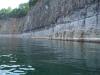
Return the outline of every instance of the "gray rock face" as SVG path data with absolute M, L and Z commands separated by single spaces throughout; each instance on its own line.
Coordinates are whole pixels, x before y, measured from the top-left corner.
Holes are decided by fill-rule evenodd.
M 32 33 L 31 35 L 35 38 L 42 38 L 59 39 L 65 39 L 63 40 L 70 39 L 82 39 L 80 40 L 86 39 L 86 40 L 90 38 L 90 39 L 95 38 L 95 39 L 100 38 L 100 0 L 39 0 L 37 4 L 35 6 L 29 13 L 27 17 L 28 17 L 26 22 L 24 26 L 24 31 L 22 32 L 31 31 L 32 31 Z
M 0 20 L 0 34 L 16 34 L 21 33 L 22 28 L 23 30 L 24 21 L 25 23 L 24 19 L 26 18 L 8 18 L 10 19 Z
M 23 33 L 23 36 L 28 34 L 29 37 L 29 35 L 35 38 L 44 38 L 55 39 L 72 40 L 72 39 L 79 40 L 77 39 L 83 40 L 87 40 L 87 39 L 91 41 L 91 39 L 97 40 L 100 39 L 100 0 L 39 0 L 35 6 L 31 9 L 26 17 L 22 19 L 17 19 L 15 25 L 16 23 L 16 28 L 15 32 L 19 33 Z M 9 29 L 12 30 L 9 32 L 13 32 L 13 30 Z M 9 28 L 13 27 L 12 25 L 11 27 Z M 3 27 L 6 25 L 2 26 Z M 8 25 L 9 23 L 10 23 L 9 21 Z M 25 34 L 26 32 L 27 34 Z M 10 24 L 11 25 L 13 24 Z M 6 27 L 7 29 L 7 26 Z

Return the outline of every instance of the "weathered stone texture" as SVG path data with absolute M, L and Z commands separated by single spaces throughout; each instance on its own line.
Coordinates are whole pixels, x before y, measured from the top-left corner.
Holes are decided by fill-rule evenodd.
M 28 30 L 32 30 L 33 31 L 32 36 L 35 37 L 46 37 L 54 39 L 67 39 L 71 38 L 69 39 L 78 38 L 100 38 L 100 1 L 98 0 L 40 0 L 34 8 L 30 11 L 28 17 L 29 15 L 30 20 L 26 23 L 27 27 L 23 27 L 25 28 L 24 31 L 28 29 L 27 28 L 31 26 L 32 27 Z
M 10 21 L 5 23 L 3 21 L 4 26 L 2 25 L 1 24 L 1 30 L 4 34 L 4 32 L 15 32 L 23 33 L 23 35 L 27 35 L 25 33 L 33 37 L 43 38 L 58 39 L 65 39 L 63 40 L 71 39 L 69 40 L 74 39 L 79 38 L 77 39 L 90 38 L 100 38 L 100 0 L 39 0 L 35 6 L 30 10 L 27 16 L 23 19 L 18 19 Z M 15 24 L 15 28 L 16 30 L 14 31 L 12 24 L 13 22 L 17 22 L 13 24 Z M 7 28 L 8 27 L 8 31 L 5 31 Z M 7 26 L 7 24 L 8 24 L 10 25 Z M 4 29 L 4 31 L 3 31 L 2 29 Z
M 23 28 L 24 23 L 24 21 L 25 23 L 24 18 L 10 18 L 8 19 L 0 20 L 0 34 L 14 34 L 21 33 L 21 32 Z

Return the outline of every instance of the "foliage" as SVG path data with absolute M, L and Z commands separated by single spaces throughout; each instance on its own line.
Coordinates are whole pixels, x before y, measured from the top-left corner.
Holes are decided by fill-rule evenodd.
M 4 8 L 0 10 L 0 19 L 6 19 L 10 17 L 17 18 L 23 17 L 26 16 L 29 10 L 29 8 L 30 8 L 35 5 L 38 0 L 29 0 L 29 3 L 26 3 L 20 4 L 18 8 L 12 9 L 9 7 L 6 9 Z
M 7 9 L 4 8 L 0 10 L 0 19 L 5 18 L 7 18 L 11 12 L 12 9 L 10 7 Z
M 36 4 L 38 0 L 29 0 L 29 6 L 30 8 Z
M 12 9 L 10 7 L 6 9 L 4 8 L 0 10 L 0 19 L 5 19 L 11 17 L 17 18 L 22 17 L 24 17 L 27 13 L 29 10 L 29 3 L 23 3 L 25 4 L 20 4 L 18 8 Z
M 19 8 L 17 8 L 13 9 L 11 13 L 10 12 L 10 17 L 24 17 L 27 13 L 29 10 L 29 4 L 27 3 L 23 3 L 25 4 L 21 4 L 20 3 Z

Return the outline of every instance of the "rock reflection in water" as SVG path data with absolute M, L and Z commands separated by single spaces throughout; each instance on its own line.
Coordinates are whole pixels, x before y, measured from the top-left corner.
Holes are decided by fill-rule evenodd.
M 75 42 L 62 41 L 56 40 L 47 40 L 25 39 L 19 39 L 15 38 L 11 39 L 6 38 L 2 38 L 1 40 L 0 38 L 0 75 L 100 75 L 100 55 L 100 48 L 99 44 L 93 43 Z

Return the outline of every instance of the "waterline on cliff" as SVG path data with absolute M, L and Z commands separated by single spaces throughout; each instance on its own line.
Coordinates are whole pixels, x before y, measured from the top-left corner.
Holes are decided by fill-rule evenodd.
M 45 37 L 41 36 L 33 36 L 34 33 L 25 33 L 21 34 L 1 34 L 0 37 L 13 38 L 26 38 L 39 39 L 43 39 L 54 40 L 58 40 L 67 41 L 71 41 L 84 42 L 93 42 L 100 43 L 100 38 L 68 38 L 56 37 L 44 36 Z
M 31 37 L 34 39 L 43 39 L 56 40 L 68 41 L 72 41 L 83 42 L 91 42 L 100 43 L 100 38 L 70 38 L 64 39 L 60 38 L 56 38 L 44 37 Z

